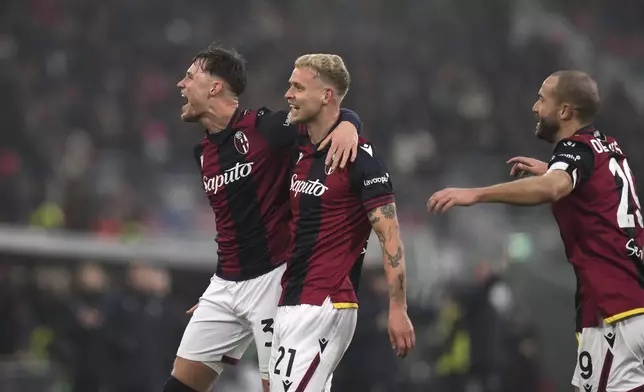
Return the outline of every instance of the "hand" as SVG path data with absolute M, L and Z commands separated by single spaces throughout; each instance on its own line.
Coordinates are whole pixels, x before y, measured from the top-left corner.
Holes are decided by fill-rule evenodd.
M 194 312 L 197 308 L 199 304 L 198 303 L 196 304 L 188 310 L 187 309 L 186 314 L 193 314 Z
M 413 326 L 407 314 L 406 310 L 390 307 L 388 325 L 388 331 L 391 345 L 397 356 L 404 359 L 415 345 L 415 334 Z
M 454 206 L 470 206 L 477 203 L 479 201 L 480 197 L 478 190 L 474 188 L 473 189 L 467 188 L 447 188 L 433 194 L 427 202 L 427 208 L 429 212 L 437 212 L 444 213 Z
M 548 169 L 548 165 L 544 162 L 533 158 L 518 156 L 519 157 L 514 157 L 507 161 L 508 164 L 513 164 L 510 173 L 511 177 L 522 177 L 526 173 L 530 173 L 536 176 L 540 176 L 545 174 Z
M 319 147 L 320 150 L 324 149 L 330 141 L 331 146 L 326 158 L 326 164 L 327 166 L 331 165 L 331 171 L 336 170 L 339 164 L 341 169 L 344 169 L 349 159 L 354 162 L 357 156 L 358 136 L 355 126 L 349 122 L 343 121 L 334 131 L 323 140 Z

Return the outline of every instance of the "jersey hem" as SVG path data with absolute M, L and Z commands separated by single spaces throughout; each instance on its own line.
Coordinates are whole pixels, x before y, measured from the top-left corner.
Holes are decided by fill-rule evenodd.
M 215 274 L 218 277 L 224 280 L 237 282 L 242 281 L 246 281 L 254 279 L 266 274 L 272 271 L 286 263 L 286 260 L 285 260 L 278 263 L 269 265 L 268 266 L 264 265 L 246 271 L 243 275 L 239 274 L 228 274 L 223 271 L 218 269 Z
M 636 308 L 631 310 L 619 313 L 610 317 L 604 319 L 605 324 L 610 324 L 624 319 L 635 315 L 644 314 L 644 308 Z
M 359 307 L 358 303 L 350 302 L 336 302 L 338 303 L 333 303 L 333 307 L 336 309 L 355 309 L 359 308 Z

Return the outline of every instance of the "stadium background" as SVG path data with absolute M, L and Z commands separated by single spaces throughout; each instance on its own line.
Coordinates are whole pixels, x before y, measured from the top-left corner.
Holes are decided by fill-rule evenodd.
M 214 223 L 190 151 L 202 135 L 197 127 L 179 122 L 181 99 L 176 86 L 194 53 L 214 39 L 237 48 L 248 60 L 249 87 L 241 105 L 285 108 L 283 95 L 294 58 L 305 52 L 333 52 L 343 56 L 354 78 L 344 105 L 357 111 L 365 123 L 364 133 L 387 158 L 395 182 L 409 268 L 410 314 L 416 328 L 418 346 L 411 358 L 397 361 L 388 347 L 386 331 L 386 295 L 377 247 L 371 244 L 362 283 L 360 320 L 354 342 L 337 372 L 334 391 L 567 391 L 574 364 L 573 305 L 574 280 L 547 208 L 521 209 L 494 205 L 457 210 L 445 216 L 427 216 L 424 205 L 429 194 L 445 186 L 484 184 L 507 179 L 506 159 L 517 154 L 548 158 L 549 147 L 533 138 L 535 120 L 530 110 L 542 81 L 549 73 L 562 68 L 585 69 L 599 81 L 604 102 L 598 128 L 616 136 L 627 153 L 636 176 L 644 176 L 644 155 L 640 154 L 644 103 L 644 2 L 633 0 L 597 1 L 529 0 L 354 0 L 300 1 L 237 0 L 233 2 L 113 0 L 94 2 L 78 0 L 11 0 L 0 5 L 0 101 L 2 124 L 0 141 L 0 389 L 5 392 L 60 391 L 160 392 L 187 318 L 183 312 L 196 301 L 214 269 Z M 252 350 L 245 362 L 222 378 L 219 391 L 258 391 Z

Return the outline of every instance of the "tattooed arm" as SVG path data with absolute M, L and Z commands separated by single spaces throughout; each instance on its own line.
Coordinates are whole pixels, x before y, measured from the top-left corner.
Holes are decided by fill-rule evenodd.
M 396 207 L 394 203 L 390 203 L 377 208 L 370 211 L 368 216 L 374 230 L 378 237 L 383 254 L 385 271 L 389 288 L 390 306 L 398 306 L 402 309 L 406 310 L 407 306 L 406 301 L 406 286 L 405 265 L 403 245 L 399 235 L 399 225 L 396 213 Z
M 373 228 L 377 235 L 383 252 L 384 266 L 388 284 L 390 302 L 388 329 L 391 345 L 399 357 L 405 357 L 415 344 L 414 329 L 407 315 L 405 263 L 403 245 L 399 233 L 399 225 L 396 213 L 395 202 L 374 209 L 369 212 L 368 216 Z

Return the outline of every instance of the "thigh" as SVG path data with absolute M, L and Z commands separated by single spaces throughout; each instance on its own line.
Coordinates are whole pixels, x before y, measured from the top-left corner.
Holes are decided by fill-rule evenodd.
M 578 388 L 581 392 L 594 392 L 598 391 L 601 372 L 608 350 L 605 344 L 604 331 L 600 326 L 593 328 L 584 328 L 579 336 L 577 357 L 577 361 L 573 377 L 572 384 Z
M 269 366 L 271 386 L 272 391 L 282 391 L 288 389 L 299 392 L 309 391 L 322 392 L 330 381 L 333 372 L 350 344 L 355 329 L 357 318 L 357 309 L 334 309 L 330 301 L 326 301 L 323 306 L 303 305 L 279 308 L 276 319 L 272 353 Z
M 644 386 L 644 357 L 642 350 L 644 332 L 644 317 L 636 317 L 596 328 L 585 328 L 581 335 L 577 365 L 573 385 L 577 386 L 581 392 L 630 392 Z
M 251 326 L 257 350 L 259 370 L 262 379 L 268 380 L 269 377 L 268 370 L 275 324 L 275 320 L 277 309 L 277 305 L 282 292 L 281 283 L 281 278 L 286 265 L 284 265 L 276 269 L 252 282 L 248 285 L 249 297 L 248 301 L 249 306 L 248 319 Z
M 236 315 L 233 309 L 233 298 L 227 288 L 227 282 L 214 276 L 209 286 L 200 299 L 199 305 L 193 314 L 186 328 L 177 353 L 178 357 L 193 361 L 200 362 L 205 364 L 220 374 L 223 370 L 222 363 L 235 364 L 240 359 L 252 340 L 252 333 L 250 327 Z
M 607 391 L 625 392 L 635 390 L 639 388 L 644 391 L 644 316 L 636 316 L 615 323 L 606 327 L 607 331 L 606 336 L 612 337 L 611 355 L 607 358 L 613 361 L 609 370 L 606 364 L 605 366 L 607 373 L 605 377 L 607 387 Z

